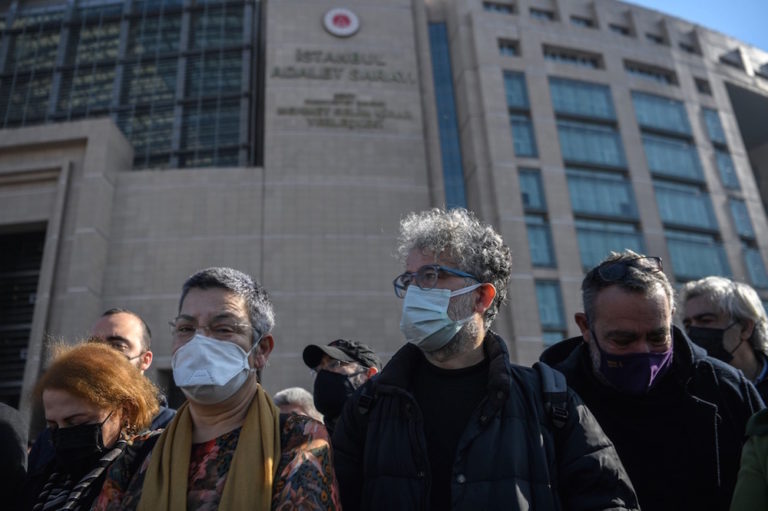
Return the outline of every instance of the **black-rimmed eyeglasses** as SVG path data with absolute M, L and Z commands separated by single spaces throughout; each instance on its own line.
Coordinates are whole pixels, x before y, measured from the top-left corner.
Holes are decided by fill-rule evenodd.
M 605 262 L 598 266 L 596 271 L 600 278 L 608 283 L 622 279 L 627 273 L 629 267 L 633 267 L 642 271 L 654 273 L 663 271 L 662 258 L 655 256 L 642 256 L 624 260 Z
M 481 281 L 475 276 L 459 270 L 435 264 L 433 265 L 424 265 L 415 272 L 404 272 L 393 280 L 393 284 L 396 296 L 404 299 L 408 286 L 415 282 L 418 287 L 425 290 L 432 289 L 436 286 L 441 272 L 460 277 L 471 279 L 479 283 Z

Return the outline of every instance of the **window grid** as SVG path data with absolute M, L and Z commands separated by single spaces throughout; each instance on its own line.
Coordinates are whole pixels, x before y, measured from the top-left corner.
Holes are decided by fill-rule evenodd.
M 709 108 L 702 108 L 702 115 L 708 136 L 712 143 L 725 146 L 727 143 L 724 131 L 717 111 Z
M 135 1 L 131 2 L 131 13 L 123 12 L 124 2 L 79 2 L 53 9 L 21 10 L 7 36 L 11 43 L 6 74 L 0 74 L 0 128 L 111 114 L 134 147 L 134 168 L 158 167 L 164 168 L 176 163 L 175 154 L 183 156 L 180 161 L 217 165 L 245 165 L 243 158 L 252 152 L 249 133 L 240 133 L 251 125 L 241 118 L 250 115 L 250 84 L 241 83 L 248 75 L 243 68 L 248 62 L 243 55 L 253 55 L 253 41 L 244 39 L 246 14 L 255 10 L 256 1 L 210 1 L 184 4 L 183 0 Z M 182 19 L 189 19 L 189 41 L 182 41 Z M 60 46 L 64 49 L 61 67 L 54 67 Z M 178 76 L 185 76 L 183 91 L 175 86 Z M 171 142 L 175 138 L 182 141 L 176 154 Z M 119 54 L 121 36 L 126 40 L 124 55 Z M 179 130 L 187 121 L 192 123 L 174 138 L 174 130 Z M 185 69 L 179 69 L 179 62 L 186 62 Z
M 718 170 L 723 186 L 728 189 L 735 190 L 741 189 L 737 173 L 731 157 L 729 153 L 719 149 L 715 149 L 715 159 Z
M 551 96 L 554 110 L 558 114 L 592 118 L 612 121 L 616 118 L 609 87 L 603 85 L 568 79 L 551 77 L 549 80 Z
M 753 286 L 760 289 L 768 289 L 768 274 L 759 250 L 755 247 L 745 243 L 743 246 L 743 251 L 745 263 L 750 280 Z
M 566 329 L 564 307 L 560 287 L 558 281 L 547 281 L 541 280 L 535 282 L 537 302 L 543 338 L 550 342 L 559 335 L 562 340 Z
M 544 45 L 543 50 L 543 54 L 545 59 L 552 61 L 594 69 L 603 69 L 603 60 L 601 55 L 599 54 L 565 48 L 561 48 Z
M 556 262 L 549 223 L 546 213 L 546 204 L 540 172 L 536 169 L 520 168 L 518 172 L 518 176 L 525 214 L 526 228 L 532 265 L 536 267 L 556 267 Z
M 711 231 L 717 231 L 717 224 L 712 207 L 709 195 L 700 188 L 696 186 L 658 180 L 654 180 L 654 189 L 660 216 L 665 225 L 671 225 Z
M 515 57 L 520 55 L 519 48 L 519 44 L 517 41 L 506 39 L 498 39 L 498 46 L 500 54 L 502 55 Z
M 737 234 L 743 238 L 754 239 L 755 237 L 755 233 L 752 224 L 745 201 L 740 199 L 730 198 L 729 201 L 729 207 Z
M 528 100 L 527 89 L 524 74 L 505 70 L 503 77 L 506 97 L 509 113 L 509 118 L 515 155 L 519 157 L 537 157 L 537 148 L 533 125 L 528 107 Z
M 677 85 L 677 79 L 675 73 L 672 71 L 667 69 L 641 63 L 625 60 L 625 70 L 630 74 L 649 80 L 668 85 Z
M 563 159 L 568 162 L 614 167 L 626 167 L 625 159 L 619 134 L 615 127 L 591 123 L 573 121 L 559 119 L 557 123 L 558 133 Z
M 485 11 L 501 13 L 510 15 L 515 13 L 515 6 L 512 4 L 498 2 L 494 2 L 485 1 L 483 4 L 483 8 Z
M 722 244 L 713 235 L 709 235 L 671 230 L 664 230 L 671 259 L 671 266 L 677 281 L 682 282 L 698 279 L 710 275 L 718 275 L 730 277 L 731 273 Z
M 611 251 L 621 252 L 626 249 L 630 249 L 638 253 L 645 253 L 643 240 L 636 224 L 576 218 L 575 224 L 580 256 L 582 267 L 586 271 L 594 267 L 607 257 Z
M 574 214 L 593 216 L 613 217 L 628 220 L 636 220 L 638 216 L 633 193 L 630 183 L 625 174 L 584 169 L 568 168 L 566 172 L 570 197 Z

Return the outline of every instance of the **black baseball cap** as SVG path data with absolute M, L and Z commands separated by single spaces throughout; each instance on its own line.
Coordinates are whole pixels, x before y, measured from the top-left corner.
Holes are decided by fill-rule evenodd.
M 381 371 L 381 361 L 374 351 L 366 345 L 355 341 L 351 341 L 343 339 L 338 339 L 331 342 L 327 345 L 307 345 L 303 351 L 303 359 L 305 363 L 309 368 L 313 369 L 319 365 L 323 354 L 340 361 L 345 362 L 356 362 L 366 367 L 374 367 Z

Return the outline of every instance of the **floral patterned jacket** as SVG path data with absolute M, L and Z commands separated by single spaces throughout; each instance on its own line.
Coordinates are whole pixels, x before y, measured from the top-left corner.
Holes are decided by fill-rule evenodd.
M 292 509 L 311 510 L 337 510 L 341 508 L 331 455 L 329 435 L 322 424 L 306 416 L 293 414 L 281 417 L 281 457 L 273 487 L 272 510 Z M 240 433 L 239 428 L 202 444 L 193 444 L 189 471 L 187 509 L 204 511 L 217 509 Z M 151 451 L 160 435 L 159 430 L 136 437 L 124 456 L 110 468 L 106 481 L 92 509 L 99 511 L 124 510 L 136 510 L 141 496 L 141 489 L 149 463 Z

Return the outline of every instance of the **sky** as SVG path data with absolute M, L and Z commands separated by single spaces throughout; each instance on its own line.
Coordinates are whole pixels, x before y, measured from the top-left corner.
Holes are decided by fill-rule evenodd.
M 736 38 L 768 52 L 768 0 L 624 0 L 624 1 L 659 11 L 680 18 L 687 20 Z

